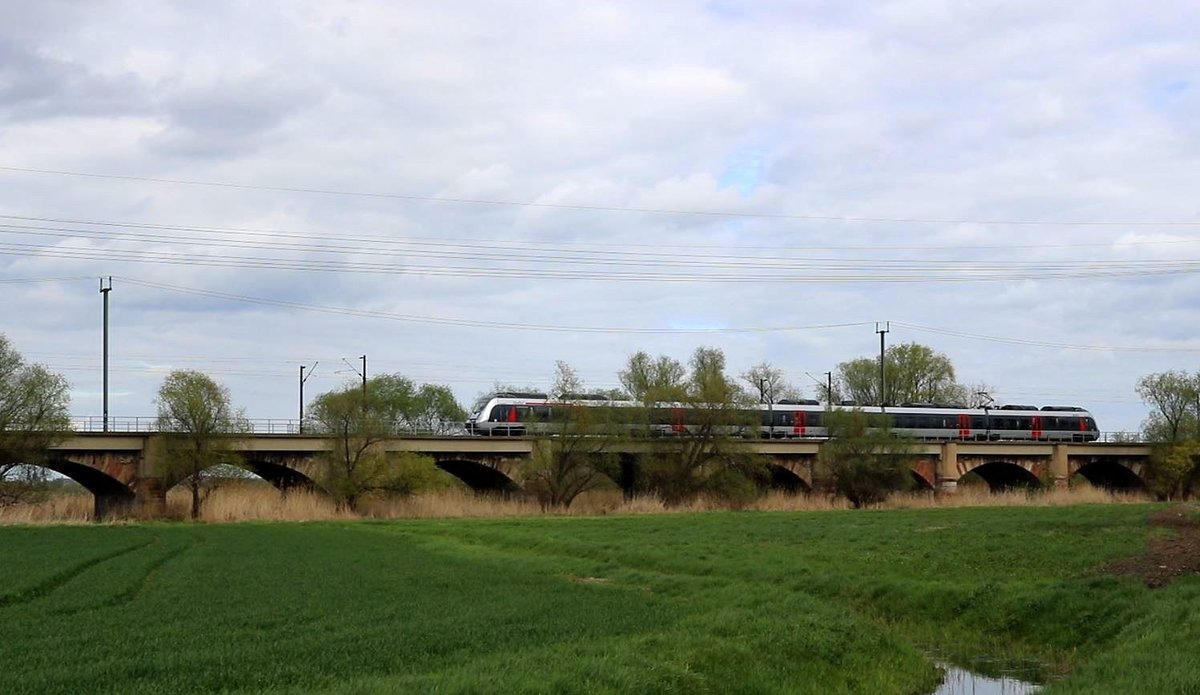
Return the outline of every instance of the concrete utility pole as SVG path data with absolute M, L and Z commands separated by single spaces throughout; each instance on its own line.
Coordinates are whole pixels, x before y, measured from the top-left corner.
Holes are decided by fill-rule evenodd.
M 881 408 L 887 406 L 886 396 L 885 357 L 885 336 L 890 330 L 890 322 L 876 322 L 876 331 L 880 337 L 880 360 L 879 364 L 880 370 L 880 377 L 879 381 L 880 387 L 879 399 Z
M 102 369 L 103 377 L 103 397 L 103 416 L 102 425 L 104 433 L 109 431 L 109 296 L 112 286 L 112 279 L 110 275 L 107 279 L 107 287 L 104 278 L 100 278 L 100 292 L 103 298 L 103 365 Z
M 832 406 L 833 402 L 832 393 L 832 371 L 827 371 L 825 374 L 827 378 L 827 393 L 826 402 L 828 406 Z
M 318 360 L 309 370 L 308 376 L 305 375 L 306 366 L 300 364 L 299 371 L 299 410 L 298 433 L 303 434 L 304 402 L 304 385 L 307 380 L 312 374 L 319 362 Z

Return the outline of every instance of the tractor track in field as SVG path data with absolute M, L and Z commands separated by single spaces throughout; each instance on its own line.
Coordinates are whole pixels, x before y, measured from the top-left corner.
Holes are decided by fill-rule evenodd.
M 1111 562 L 1099 570 L 1098 574 L 1106 574 L 1139 577 L 1149 588 L 1162 588 L 1180 577 L 1200 575 L 1200 506 L 1194 503 L 1175 506 L 1155 513 L 1148 518 L 1152 526 L 1171 532 L 1149 538 L 1145 553 Z

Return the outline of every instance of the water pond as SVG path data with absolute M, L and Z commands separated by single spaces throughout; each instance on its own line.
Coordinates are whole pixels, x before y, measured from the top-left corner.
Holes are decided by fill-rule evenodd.
M 1004 675 L 997 677 L 986 676 L 949 664 L 939 662 L 938 666 L 944 671 L 943 683 L 930 695 L 1029 695 L 1040 691 L 1040 685 L 1021 678 L 1016 675 Z

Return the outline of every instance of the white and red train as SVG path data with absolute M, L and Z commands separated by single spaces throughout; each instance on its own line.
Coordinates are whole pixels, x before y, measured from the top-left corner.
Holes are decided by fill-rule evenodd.
M 1036 441 L 1085 442 L 1099 439 L 1099 431 L 1092 414 L 1077 406 L 1044 406 L 1008 405 L 984 408 L 969 408 L 924 404 L 903 404 L 896 407 L 833 405 L 833 409 L 858 409 L 870 415 L 886 415 L 894 434 L 923 440 Z M 574 396 L 555 400 L 539 393 L 500 392 L 486 396 L 477 401 L 464 426 L 470 434 L 488 436 L 520 436 L 549 430 L 556 410 L 577 407 L 614 409 L 618 413 L 627 409 L 631 414 L 642 405 L 632 401 L 612 400 L 603 396 Z M 826 438 L 828 433 L 823 421 L 828 408 L 813 399 L 752 406 L 749 419 L 759 421 L 757 434 L 763 438 Z M 648 416 L 641 416 L 640 427 L 649 427 L 649 434 L 667 436 L 681 433 L 689 427 L 689 408 L 676 404 L 656 404 L 650 407 Z

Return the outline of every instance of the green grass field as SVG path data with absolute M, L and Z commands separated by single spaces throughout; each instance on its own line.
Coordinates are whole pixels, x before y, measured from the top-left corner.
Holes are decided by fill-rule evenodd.
M 1152 591 L 1133 578 L 1096 573 L 1108 560 L 1141 552 L 1153 530 L 1145 520 L 1155 506 L 1113 505 L 1060 508 L 947 509 L 800 513 L 719 513 L 662 516 L 205 525 L 164 524 L 87 527 L 0 527 L 0 693 L 150 692 L 710 692 L 925 693 L 939 680 L 929 654 L 964 663 L 983 657 L 1037 661 L 1051 681 L 1046 693 L 1196 693 L 1200 686 L 1200 579 L 1191 576 Z

